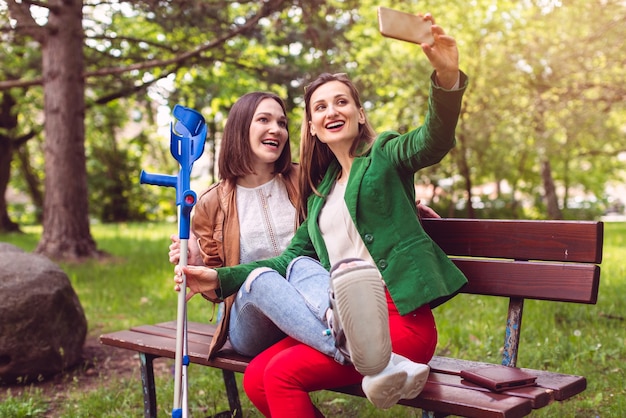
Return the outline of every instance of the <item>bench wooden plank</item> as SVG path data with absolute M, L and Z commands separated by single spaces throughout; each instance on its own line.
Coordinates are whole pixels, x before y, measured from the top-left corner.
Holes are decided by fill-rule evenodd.
M 517 220 L 428 218 L 422 220 L 425 230 L 447 254 L 457 256 L 488 257 L 528 260 L 562 261 L 592 263 L 599 264 L 602 259 L 603 223 L 593 221 L 545 221 Z
M 165 323 L 166 324 L 144 325 L 133 327 L 130 329 L 133 331 L 156 336 L 160 336 L 169 338 L 176 339 L 176 331 L 175 326 L 172 328 L 168 327 L 169 324 Z M 195 332 L 188 328 L 187 338 L 189 342 L 207 343 L 207 341 L 210 341 L 212 334 L 207 335 L 205 334 Z
M 188 322 L 187 328 L 188 332 L 207 336 L 212 337 L 216 330 L 216 325 L 212 323 Z M 177 325 L 176 321 L 172 320 L 172 321 L 163 322 L 156 325 L 161 327 L 170 329 L 175 330 Z
M 454 258 L 453 261 L 466 276 L 469 282 L 460 292 L 465 293 L 496 296 L 517 297 L 531 299 L 546 300 L 592 304 L 596 304 L 599 287 L 600 267 L 593 264 L 537 262 L 473 259 L 462 259 Z
M 538 409 L 546 406 L 553 401 L 553 392 L 554 391 L 537 386 L 525 387 L 512 390 L 502 391 L 501 394 L 509 396 L 515 396 L 528 399 L 531 403 L 533 409 Z M 490 390 L 465 380 L 458 375 L 446 374 L 444 373 L 432 372 L 429 377 L 428 381 L 435 384 L 441 384 L 451 386 L 466 388 L 483 392 L 490 392 Z
M 174 359 L 175 357 L 176 339 L 172 338 L 128 330 L 124 330 L 108 334 L 103 334 L 100 338 L 101 343 L 108 345 L 145 353 L 153 356 Z M 203 343 L 197 342 L 189 342 L 188 347 L 188 355 L 191 363 L 223 369 L 236 372 L 243 373 L 249 361 L 249 358 L 238 354 L 231 350 L 210 360 L 207 357 L 209 341 Z
M 487 393 L 455 387 L 437 384 L 427 384 L 421 394 L 413 400 L 402 399 L 397 403 L 440 413 L 476 418 L 516 418 L 523 417 L 531 413 L 532 409 L 531 402 L 527 399 L 488 392 Z
M 402 405 L 429 410 L 433 410 L 446 414 L 466 417 L 485 418 L 516 418 L 528 415 L 532 409 L 532 400 L 528 398 L 495 393 L 489 391 L 475 390 L 469 387 L 465 388 L 458 385 L 449 385 L 442 382 L 437 382 L 431 372 L 428 382 L 419 396 L 413 399 L 401 399 L 398 403 Z M 358 396 L 365 397 L 359 384 L 346 387 L 331 389 L 333 391 Z
M 560 401 L 567 399 L 585 390 L 587 385 L 586 378 L 582 376 L 562 374 L 553 372 L 523 368 L 521 369 L 537 376 L 537 386 L 553 391 L 553 399 Z M 429 364 L 434 372 L 458 375 L 461 370 L 488 365 L 489 363 L 435 356 Z

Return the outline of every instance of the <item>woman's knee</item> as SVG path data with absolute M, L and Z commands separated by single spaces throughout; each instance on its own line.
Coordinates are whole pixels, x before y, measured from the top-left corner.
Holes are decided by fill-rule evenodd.
M 252 284 L 257 281 L 262 277 L 272 275 L 276 275 L 280 276 L 278 272 L 268 267 L 260 267 L 251 271 L 248 276 L 242 287 L 248 294 L 251 290 Z
M 319 261 L 307 256 L 299 256 L 291 261 L 286 270 L 286 277 L 288 281 L 292 281 L 293 278 L 297 278 L 308 277 L 323 275 L 328 275 L 328 272 Z
M 319 261 L 307 256 L 300 256 L 293 259 L 289 264 L 287 268 L 287 277 L 289 277 L 289 273 L 297 266 L 299 268 L 307 268 L 320 269 L 325 270 Z

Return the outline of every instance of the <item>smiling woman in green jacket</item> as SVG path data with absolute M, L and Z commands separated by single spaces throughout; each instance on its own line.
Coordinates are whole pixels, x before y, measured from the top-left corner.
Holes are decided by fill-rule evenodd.
M 454 145 L 456 126 L 468 78 L 459 70 L 457 43 L 438 26 L 433 24 L 434 45 L 422 44 L 421 48 L 433 66 L 428 109 L 423 126 L 405 134 L 386 132 L 376 136 L 365 115 L 358 92 L 345 74 L 322 74 L 305 89 L 305 117 L 303 121 L 301 142 L 300 211 L 307 216 L 286 250 L 278 257 L 238 266 L 214 269 L 190 266 L 176 268 L 175 283 L 182 283 L 181 274 L 185 272 L 190 298 L 194 293 L 215 292 L 223 298 L 237 292 L 242 286 L 249 291 L 276 277 L 286 280 L 306 274 L 329 287 L 329 270 L 347 258 L 358 258 L 371 264 L 384 282 L 391 344 L 394 354 L 385 370 L 372 376 L 362 376 L 335 345 L 333 339 L 319 331 L 327 327 L 328 295 L 323 293 L 315 302 L 303 299 L 319 321 L 318 340 L 308 345 L 289 337 L 266 350 L 252 360 L 244 375 L 244 387 L 252 402 L 267 417 L 318 417 L 323 415 L 311 402 L 308 392 L 359 383 L 363 378 L 363 390 L 376 406 L 387 408 L 403 397 L 416 397 L 423 386 L 423 375 L 416 390 L 417 380 L 411 380 L 414 368 L 405 364 L 421 363 L 425 370 L 436 348 L 437 332 L 430 305 L 455 294 L 467 282 L 465 277 L 422 229 L 415 206 L 414 173 L 422 168 L 438 163 Z M 365 383 L 374 381 L 380 374 L 389 387 Z M 280 295 L 268 295 L 268 300 L 277 297 L 280 304 Z

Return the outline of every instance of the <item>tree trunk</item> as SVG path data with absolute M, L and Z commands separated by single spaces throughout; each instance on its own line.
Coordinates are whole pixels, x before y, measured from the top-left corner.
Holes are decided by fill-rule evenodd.
M 459 171 L 465 182 L 465 190 L 467 198 L 467 217 L 473 220 L 476 216 L 472 203 L 472 184 L 471 173 L 468 162 L 466 156 L 465 148 L 464 143 L 464 139 L 462 135 L 457 135 L 457 140 L 459 143 L 458 159 L 457 157 Z
M 15 129 L 17 125 L 17 116 L 13 109 L 16 103 L 10 92 L 3 92 L 2 96 L 0 116 L 0 232 L 12 232 L 19 231 L 19 225 L 15 223 L 9 218 L 6 198 L 6 193 L 11 175 L 11 163 L 14 150 L 15 141 L 11 134 Z
M 10 139 L 0 134 L 0 214 L 0 232 L 14 232 L 19 231 L 19 225 L 15 223 L 9 218 L 6 197 L 6 192 L 10 178 L 10 169 L 13 152 Z
M 50 11 L 47 27 L 47 36 L 42 45 L 45 123 L 45 188 L 43 222 L 43 235 L 35 251 L 56 260 L 76 260 L 99 255 L 89 227 L 86 161 L 84 142 L 85 138 L 84 116 L 85 108 L 83 72 L 84 68 L 82 16 L 82 0 L 49 0 Z
M 553 179 L 549 160 L 545 159 L 541 163 L 541 175 L 543 180 L 544 190 L 544 196 L 547 209 L 548 218 L 552 220 L 558 220 L 562 219 L 562 213 L 558 205 L 558 199 L 556 194 L 556 190 Z
M 34 171 L 30 163 L 31 156 L 27 146 L 20 146 L 15 152 L 19 161 L 22 175 L 25 182 L 33 205 L 35 209 L 35 217 L 38 223 L 42 223 L 43 219 L 43 197 L 41 181 Z

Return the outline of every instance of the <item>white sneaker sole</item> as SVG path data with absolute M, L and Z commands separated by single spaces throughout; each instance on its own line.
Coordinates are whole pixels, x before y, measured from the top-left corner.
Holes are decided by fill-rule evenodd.
M 393 368 L 388 372 L 384 372 L 374 376 L 365 376 L 362 382 L 362 388 L 366 396 L 372 404 L 381 409 L 387 409 L 395 405 L 401 399 L 411 399 L 417 397 L 422 391 L 426 383 L 429 374 L 430 368 L 426 365 L 416 363 L 409 369 L 398 368 Z
M 365 376 L 379 373 L 386 367 L 389 362 L 391 354 L 391 340 L 389 330 L 388 313 L 385 292 L 380 274 L 376 268 L 368 263 L 333 271 L 330 284 L 332 294 L 331 299 L 333 306 L 333 317 L 339 327 L 343 329 L 346 339 L 351 362 L 360 373 Z

